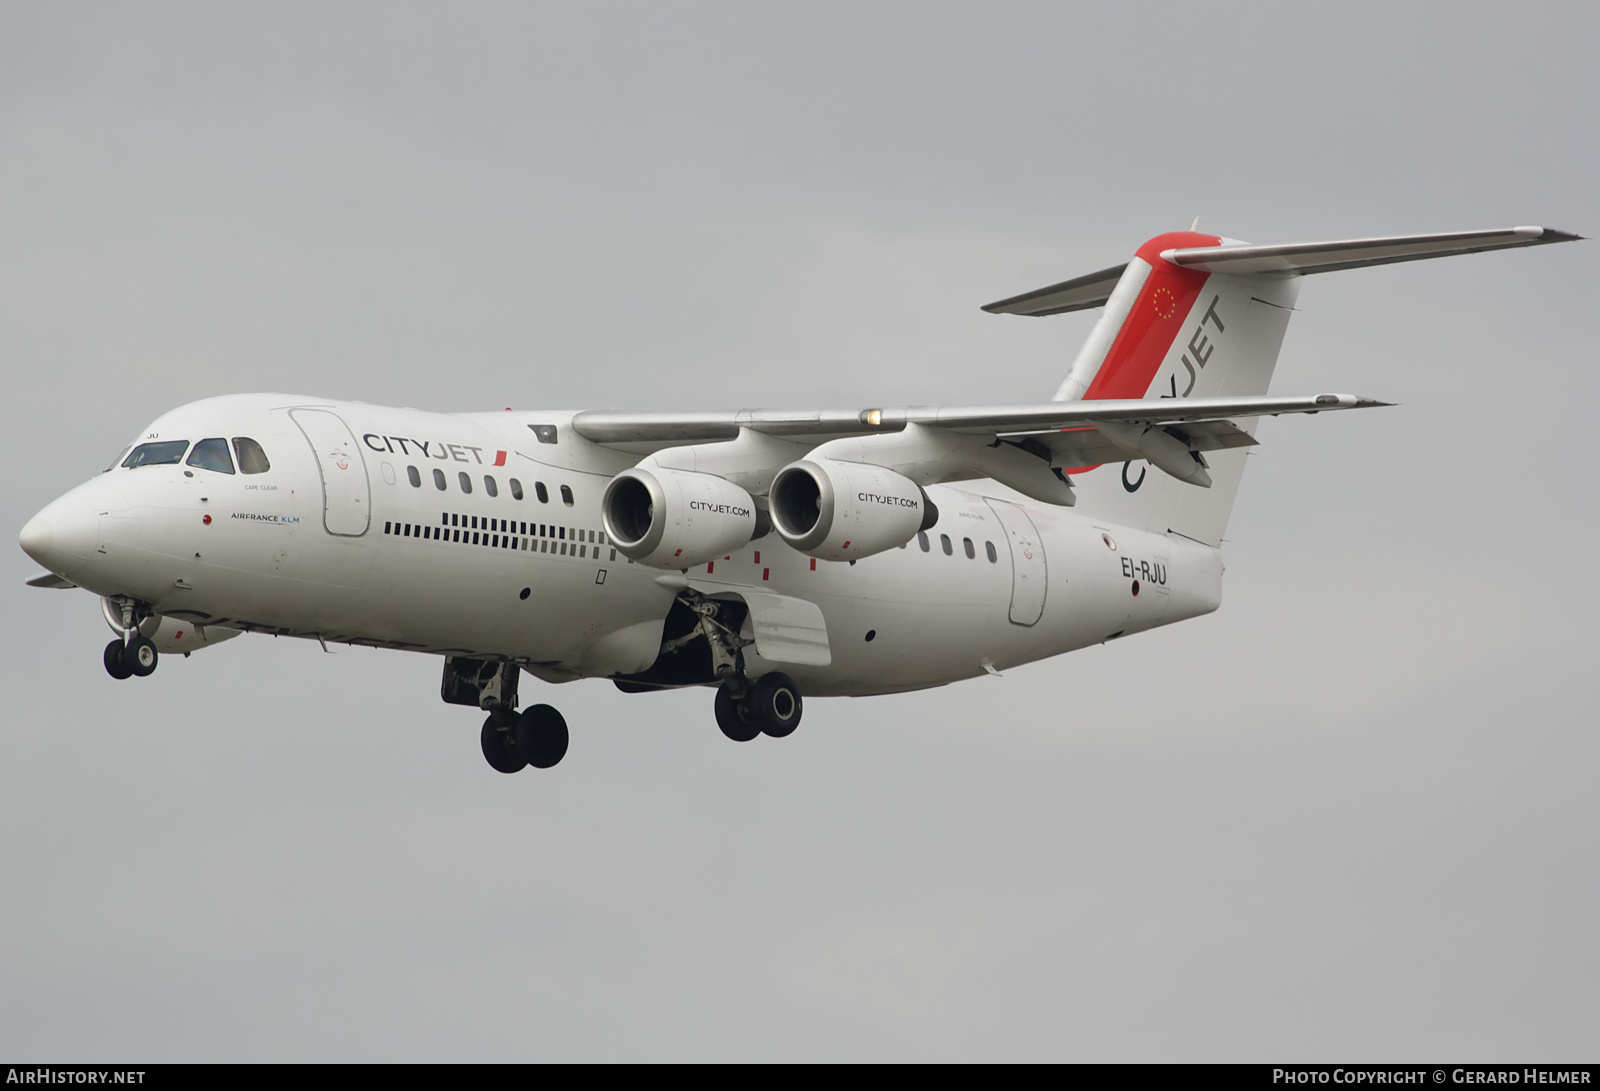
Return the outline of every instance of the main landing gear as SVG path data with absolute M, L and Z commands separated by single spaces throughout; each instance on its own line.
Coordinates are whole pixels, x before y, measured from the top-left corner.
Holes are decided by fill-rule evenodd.
M 495 771 L 510 774 L 528 767 L 547 769 L 560 762 L 569 748 L 569 731 L 565 720 L 555 708 L 541 704 L 517 712 L 517 686 L 521 668 L 515 663 L 452 656 L 445 661 L 441 693 L 444 702 L 478 707 L 488 713 L 480 731 L 480 745 L 486 761 Z
M 517 713 L 502 708 L 491 713 L 484 722 L 480 736 L 482 751 L 491 768 L 503 773 L 515 773 L 527 766 L 544 769 L 555 766 L 568 751 L 569 733 L 565 720 L 557 710 L 541 703 Z
M 773 672 L 762 676 L 753 683 L 740 684 L 740 679 L 730 679 L 718 689 L 714 704 L 715 717 L 723 734 L 730 739 L 740 742 L 752 741 L 759 734 L 780 738 L 790 735 L 799 725 L 803 709 L 801 694 L 793 680 L 781 672 Z

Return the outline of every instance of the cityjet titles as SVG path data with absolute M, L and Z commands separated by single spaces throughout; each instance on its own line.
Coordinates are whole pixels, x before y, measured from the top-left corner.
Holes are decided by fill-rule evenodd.
M 897 506 L 915 508 L 919 506 L 918 499 L 891 495 L 884 495 L 861 492 L 857 494 L 859 501 L 890 506 Z
M 1188 373 L 1188 385 L 1181 395 L 1176 390 L 1176 373 L 1169 377 L 1169 393 L 1159 396 L 1163 398 L 1186 398 L 1192 393 L 1197 381 L 1197 367 L 1203 371 L 1215 351 L 1215 344 L 1208 339 L 1205 328 L 1208 321 L 1213 324 L 1218 334 L 1225 331 L 1224 323 L 1216 311 L 1221 295 L 1215 295 L 1196 327 L 1181 361 Z M 1194 362 L 1189 358 L 1192 353 Z
M 371 450 L 412 456 L 414 450 L 422 457 L 446 461 L 452 460 L 465 463 L 485 464 L 483 447 L 461 444 L 448 444 L 441 441 L 423 441 L 408 437 L 384 436 L 368 433 L 361 438 Z M 502 466 L 506 465 L 507 451 L 496 450 L 491 465 Z
M 689 504 L 690 509 L 696 511 L 703 511 L 708 513 L 732 515 L 738 518 L 751 518 L 751 509 L 732 505 L 718 504 L 702 501 L 692 501 Z

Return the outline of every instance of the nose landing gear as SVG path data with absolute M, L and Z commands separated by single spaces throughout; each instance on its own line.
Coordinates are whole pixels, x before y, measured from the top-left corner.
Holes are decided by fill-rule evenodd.
M 104 648 L 103 659 L 104 666 L 112 678 L 120 680 L 133 676 L 146 677 L 153 673 L 159 661 L 159 655 L 152 642 L 141 636 L 137 636 L 125 643 L 121 640 L 113 640 Z
M 139 632 L 137 627 L 142 615 L 149 616 L 148 611 L 131 601 L 124 599 L 113 600 L 107 599 L 103 601 L 103 611 L 107 621 L 115 631 L 121 632 L 123 636 L 110 642 L 103 651 L 103 665 L 113 679 L 122 680 L 131 676 L 146 677 L 153 673 L 159 661 L 159 655 L 153 643 Z
M 491 767 L 502 773 L 515 773 L 526 767 L 551 768 L 564 757 L 569 745 L 569 733 L 565 720 L 555 708 L 543 704 L 532 706 L 518 714 L 503 708 L 491 713 L 484 722 L 480 735 L 480 743 L 485 758 Z
M 515 712 L 520 667 L 515 663 L 459 657 L 446 658 L 440 696 L 448 703 L 478 706 L 489 713 L 480 730 L 480 745 L 486 761 L 495 771 L 510 774 L 528 767 L 551 768 L 562 760 L 569 746 L 569 731 L 565 720 L 556 708 L 541 704 Z

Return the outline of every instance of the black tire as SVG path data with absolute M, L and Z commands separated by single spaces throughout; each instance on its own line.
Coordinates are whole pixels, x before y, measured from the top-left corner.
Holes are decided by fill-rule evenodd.
M 755 682 L 745 701 L 753 720 L 759 725 L 761 731 L 771 737 L 780 738 L 790 735 L 799 725 L 803 710 L 801 694 L 793 680 L 781 672 L 774 672 L 763 676 Z
M 492 768 L 499 772 L 508 774 L 518 772 L 526 766 L 527 762 L 510 744 L 510 733 L 499 730 L 495 716 L 491 715 L 484 722 L 480 737 L 480 742 L 484 757 Z
M 112 640 L 106 647 L 103 654 L 103 663 L 108 674 L 113 678 L 119 680 L 124 680 L 130 677 L 132 673 L 123 658 L 124 644 L 122 640 Z
M 731 698 L 726 687 L 717 689 L 714 705 L 715 718 L 720 729 L 727 738 L 737 742 L 749 742 L 761 734 L 761 726 L 754 721 L 745 702 Z
M 569 743 L 569 732 L 565 720 L 555 708 L 543 704 L 531 706 L 520 714 L 514 731 L 516 750 L 534 768 L 549 768 L 559 763 L 566 754 Z
M 122 654 L 123 662 L 133 676 L 146 677 L 153 673 L 158 665 L 159 655 L 152 642 L 141 636 L 136 636 L 125 645 Z

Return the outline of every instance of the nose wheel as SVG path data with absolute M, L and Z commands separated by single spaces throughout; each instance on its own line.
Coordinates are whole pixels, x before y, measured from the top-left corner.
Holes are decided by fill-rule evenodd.
M 136 636 L 130 641 L 113 640 L 104 648 L 103 663 L 107 672 L 112 678 L 120 680 L 133 676 L 145 677 L 153 673 L 159 661 L 159 655 L 152 642 L 141 636 Z

